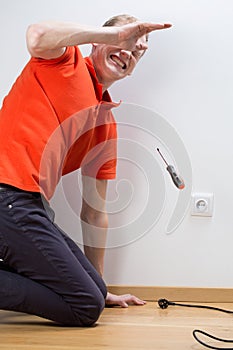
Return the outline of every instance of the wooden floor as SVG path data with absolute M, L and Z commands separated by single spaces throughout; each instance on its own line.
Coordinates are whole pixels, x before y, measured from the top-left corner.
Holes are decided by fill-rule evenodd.
M 195 341 L 192 335 L 192 331 L 197 328 L 226 339 L 233 339 L 233 316 L 215 311 L 211 310 L 196 309 L 172 306 L 165 310 L 159 309 L 156 302 L 149 302 L 144 306 L 132 306 L 127 309 L 115 308 L 106 308 L 103 313 L 97 325 L 91 328 L 71 328 L 55 326 L 53 323 L 33 316 L 4 311 L 0 311 L 0 350 L 66 350 L 70 349 L 81 350 L 103 349 L 114 350 L 144 350 L 148 349 L 161 350 L 196 350 L 205 348 Z M 225 303 L 223 304 L 210 304 L 222 308 L 233 310 L 233 303 Z

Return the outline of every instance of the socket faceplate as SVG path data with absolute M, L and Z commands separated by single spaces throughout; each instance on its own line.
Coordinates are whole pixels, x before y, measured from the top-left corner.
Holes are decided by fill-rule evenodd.
M 194 216 L 204 216 L 209 217 L 213 216 L 213 211 L 214 197 L 213 193 L 192 193 L 191 198 L 191 215 Z

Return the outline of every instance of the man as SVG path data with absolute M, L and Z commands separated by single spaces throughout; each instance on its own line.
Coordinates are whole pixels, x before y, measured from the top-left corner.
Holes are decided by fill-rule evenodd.
M 117 105 L 112 102 L 107 90 L 114 82 L 131 74 L 147 48 L 147 40 L 149 32 L 170 27 L 169 24 L 142 23 L 132 16 L 122 15 L 111 18 L 101 29 L 70 23 L 62 23 L 48 22 L 30 25 L 27 31 L 27 44 L 31 58 L 4 100 L 0 115 L 0 250 L 1 266 L 0 309 L 13 310 L 37 315 L 65 325 L 80 326 L 89 326 L 96 322 L 105 305 L 118 305 L 126 308 L 129 304 L 144 305 L 143 301 L 132 295 L 118 296 L 108 293 L 102 277 L 104 258 L 104 250 L 108 221 L 105 205 L 107 186 L 107 180 L 115 177 L 116 167 L 116 126 L 111 109 Z M 53 222 L 54 214 L 48 203 L 61 176 L 79 168 L 82 170 L 83 200 L 81 215 L 85 255 L 69 237 Z M 92 53 L 84 60 L 77 46 L 88 43 L 92 44 Z M 99 240 L 101 244 L 92 243 Z

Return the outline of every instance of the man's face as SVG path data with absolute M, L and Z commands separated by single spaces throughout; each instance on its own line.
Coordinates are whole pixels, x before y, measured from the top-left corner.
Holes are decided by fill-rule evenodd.
M 105 88 L 107 88 L 113 83 L 118 80 L 122 79 L 132 73 L 135 67 L 139 60 L 142 56 L 146 50 L 139 50 L 131 51 L 123 50 L 118 47 L 104 44 L 93 44 L 93 50 L 91 56 L 99 82 L 102 83 Z M 140 41 L 146 42 L 146 37 L 143 37 L 138 40 Z

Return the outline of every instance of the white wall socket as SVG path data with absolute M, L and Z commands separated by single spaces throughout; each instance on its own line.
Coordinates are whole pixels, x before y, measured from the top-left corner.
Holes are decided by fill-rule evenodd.
M 209 217 L 213 216 L 214 194 L 213 196 L 213 193 L 192 193 L 191 198 L 191 215 L 194 216 L 204 216 Z

